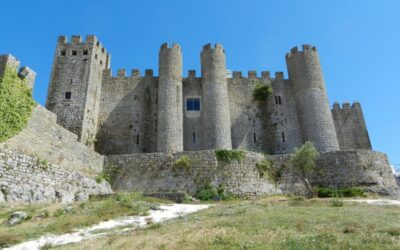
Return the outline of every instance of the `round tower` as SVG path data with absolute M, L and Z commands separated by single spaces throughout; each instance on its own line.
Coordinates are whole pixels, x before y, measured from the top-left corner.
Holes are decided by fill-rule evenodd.
M 231 130 L 227 84 L 225 52 L 220 44 L 216 44 L 214 49 L 210 44 L 208 44 L 203 47 L 201 54 L 202 90 L 202 114 L 204 142 L 204 149 L 232 149 L 231 134 Z
M 338 142 L 329 104 L 324 81 L 318 54 L 315 47 L 308 45 L 302 45 L 303 51 L 298 51 L 296 46 L 286 56 L 286 62 L 291 83 L 293 88 L 301 130 L 303 135 L 303 141 L 309 141 L 313 142 L 318 150 L 323 152 L 339 150 Z
M 172 152 L 183 151 L 183 136 L 182 113 L 182 58 L 181 49 L 178 44 L 174 44 L 169 48 L 166 42 L 160 47 L 159 58 L 159 68 L 158 91 L 158 104 L 157 127 L 157 151 L 162 152 Z

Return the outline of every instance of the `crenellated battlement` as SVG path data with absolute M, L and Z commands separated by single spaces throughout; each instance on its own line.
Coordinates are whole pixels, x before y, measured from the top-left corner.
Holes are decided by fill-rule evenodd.
M 241 78 L 248 79 L 260 79 L 260 78 L 255 70 L 249 70 L 247 74 L 247 78 L 243 77 L 242 71 L 233 71 L 232 74 L 232 78 L 237 79 Z M 279 71 L 280 72 L 275 72 L 275 78 L 271 78 L 271 74 L 270 71 L 261 71 L 261 79 L 266 80 L 285 80 L 284 77 L 284 73 Z
M 316 47 L 308 44 L 303 44 L 301 48 L 303 49 L 301 50 L 299 50 L 297 46 L 292 48 L 289 52 L 285 55 L 286 59 L 290 59 L 291 58 L 297 54 L 305 53 L 310 52 L 317 51 Z
M 81 35 L 72 35 L 71 38 L 70 42 L 68 41 L 68 37 L 64 35 L 60 35 L 62 36 L 59 36 L 57 42 L 57 46 L 60 47 L 64 48 L 71 47 L 75 48 L 76 47 L 88 48 L 92 48 L 101 53 L 106 55 L 107 59 L 108 61 L 110 57 L 110 55 L 106 49 L 103 45 L 97 38 L 96 36 L 92 35 L 87 35 L 85 40 L 83 40 Z
M 150 77 L 154 77 L 153 74 L 153 70 L 151 69 L 147 69 L 144 71 L 143 72 L 144 74 L 142 75 L 140 70 L 135 68 L 136 69 L 131 69 L 129 77 L 127 74 L 128 71 L 124 68 L 120 68 L 122 69 L 118 69 L 115 75 L 113 73 L 111 69 L 104 69 L 103 72 L 103 76 L 117 78 L 133 78 Z
M 206 52 L 214 52 L 219 51 L 224 53 L 225 55 L 225 51 L 221 44 L 217 43 L 215 43 L 213 47 L 211 43 L 210 43 L 203 45 L 203 49 L 201 53 Z
M 337 102 L 336 101 L 333 105 L 332 111 L 337 111 L 335 112 L 342 111 L 350 111 L 356 109 L 361 109 L 361 106 L 359 102 L 358 101 L 354 101 L 351 105 L 349 102 L 345 102 L 341 104 Z
M 176 43 L 172 43 L 172 45 L 170 45 L 167 43 L 163 43 L 160 48 L 160 50 L 168 49 L 172 49 L 181 51 L 181 49 L 180 45 Z
M 275 72 L 275 80 L 284 80 L 284 73 L 282 72 Z
M 20 67 L 20 61 L 15 57 L 10 54 L 5 54 L 7 55 L 0 55 L 0 78 L 2 78 L 4 71 L 6 67 L 9 67 L 13 69 L 18 72 L 18 76 L 22 79 L 25 79 L 28 86 L 32 89 L 33 89 L 36 76 L 36 72 L 26 66 Z

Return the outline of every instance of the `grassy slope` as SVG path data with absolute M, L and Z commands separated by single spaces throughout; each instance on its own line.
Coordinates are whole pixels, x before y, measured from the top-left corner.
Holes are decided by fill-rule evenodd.
M 72 204 L 73 209 L 68 213 L 64 212 L 65 204 L 46 204 L 27 206 L 11 206 L 7 204 L 0 205 L 0 248 L 11 244 L 15 244 L 30 239 L 37 238 L 45 234 L 51 233 L 58 234 L 70 232 L 75 228 L 86 227 L 95 223 L 113 218 L 119 217 L 125 215 L 138 215 L 147 213 L 150 207 L 155 206 L 161 201 L 151 198 L 147 198 L 143 197 L 139 194 L 131 193 L 133 194 L 118 194 L 106 198 L 84 202 L 77 202 Z M 33 218 L 13 227 L 7 226 L 4 222 L 14 211 L 26 211 Z
M 222 203 L 210 209 L 185 217 L 177 219 L 170 223 L 121 234 L 115 234 L 108 237 L 60 247 L 56 249 L 215 249 L 351 249 L 400 249 L 400 208 L 396 206 L 380 206 L 345 203 L 343 207 L 333 207 L 330 200 L 320 200 L 315 199 L 303 201 L 277 197 L 271 197 L 253 201 L 235 201 L 228 203 Z

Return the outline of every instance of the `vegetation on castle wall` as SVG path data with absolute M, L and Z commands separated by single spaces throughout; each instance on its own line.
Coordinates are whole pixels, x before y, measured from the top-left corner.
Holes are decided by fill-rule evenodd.
M 366 196 L 363 189 L 359 187 L 352 187 L 333 189 L 335 188 L 324 188 L 320 187 L 315 189 L 316 192 L 318 197 L 323 198 L 343 197 L 364 197 Z
M 242 150 L 232 150 L 220 149 L 216 149 L 215 152 L 218 161 L 228 162 L 226 163 L 228 163 L 234 160 L 236 160 L 239 162 L 246 158 L 246 152 Z
M 185 172 L 189 171 L 191 167 L 190 162 L 190 160 L 188 156 L 181 156 L 180 158 L 176 160 L 173 164 L 173 170 L 176 171 L 180 170 Z
M 253 94 L 253 98 L 257 101 L 262 103 L 267 101 L 268 97 L 273 93 L 273 91 L 272 87 L 264 84 L 258 83 L 257 83 L 254 90 Z
M 255 164 L 257 165 L 255 165 L 259 173 L 259 175 L 261 178 L 265 177 L 269 180 L 275 183 L 277 183 L 279 180 L 281 176 L 282 169 L 280 166 L 276 166 L 273 161 L 269 160 L 264 160 L 262 161 Z
M 32 97 L 32 91 L 27 85 L 25 80 L 20 79 L 16 71 L 9 67 L 5 67 L 4 75 L 0 82 L 0 143 L 5 141 L 20 132 L 24 128 L 25 128 L 31 115 L 33 109 L 36 105 Z
M 203 188 L 197 190 L 194 196 L 196 198 L 203 201 L 216 200 L 230 200 L 234 198 L 231 194 L 225 192 L 225 188 L 222 186 L 215 186 L 210 184 L 206 184 Z
M 308 191 L 309 195 L 309 196 L 313 196 L 314 193 L 310 183 L 307 177 L 309 175 L 314 171 L 316 164 L 316 160 L 317 160 L 319 156 L 319 152 L 317 151 L 315 147 L 312 143 L 307 141 L 302 147 L 298 148 L 296 148 L 294 154 L 290 157 L 290 162 L 295 169 L 297 169 L 304 184 Z

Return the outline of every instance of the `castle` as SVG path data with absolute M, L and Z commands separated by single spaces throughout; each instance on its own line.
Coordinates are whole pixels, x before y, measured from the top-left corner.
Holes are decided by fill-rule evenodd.
M 227 75 L 225 52 L 220 44 L 204 46 L 201 52 L 201 77 L 193 70 L 189 70 L 187 78 L 182 76 L 182 52 L 180 46 L 164 44 L 160 47 L 158 76 L 154 76 L 152 70 L 146 70 L 143 77 L 136 68 L 129 77 L 124 69 L 118 70 L 117 76 L 112 76 L 110 66 L 111 57 L 95 36 L 89 35 L 83 43 L 81 36 L 73 36 L 69 43 L 64 35 L 58 38 L 45 108 L 39 105 L 35 107 L 24 130 L 0 144 L 0 201 L 34 202 L 86 200 L 91 194 L 106 194 L 116 191 L 141 192 L 149 194 L 167 194 L 178 192 L 192 195 L 210 184 L 236 196 L 251 196 L 288 193 L 301 195 L 309 192 L 288 155 L 307 141 L 311 141 L 320 152 L 315 169 L 308 177 L 313 186 L 333 188 L 361 187 L 368 191 L 400 199 L 400 191 L 386 155 L 372 150 L 360 104 L 336 103 L 330 108 L 317 51 L 313 46 L 303 45 L 301 51 L 296 47 L 285 55 L 289 76 L 286 80 L 282 72 L 276 72 L 273 78 L 267 70 L 258 77 L 255 71 L 249 71 L 247 78 L 237 71 Z M 7 67 L 33 89 L 36 73 L 27 67 L 19 68 L 19 61 L 11 55 L 0 55 L 0 83 Z M 241 158 L 233 160 L 220 159 L 217 149 L 240 149 Z M 254 94 L 261 88 L 272 89 L 272 93 L 260 102 Z M 259 166 L 269 165 L 268 169 Z M 104 181 L 105 175 L 110 182 Z
M 182 76 L 182 50 L 178 44 L 163 44 L 159 51 L 159 62 L 158 77 L 153 75 L 153 70 L 146 70 L 143 77 L 138 69 L 133 69 L 130 76 L 126 76 L 125 68 L 118 70 L 117 76 L 112 76 L 110 67 L 111 57 L 105 48 L 95 36 L 89 34 L 83 42 L 81 36 L 73 36 L 70 43 L 65 36 L 60 36 L 57 43 L 46 104 L 47 108 L 57 115 L 57 123 L 76 134 L 80 142 L 90 146 L 95 146 L 95 150 L 101 154 L 106 155 L 159 152 L 173 152 L 218 149 L 240 149 L 277 155 L 290 153 L 306 141 L 312 141 L 320 152 L 354 149 L 372 149 L 360 104 L 356 102 L 352 104 L 344 103 L 342 107 L 337 103 L 330 109 L 319 58 L 315 46 L 303 45 L 300 51 L 296 47 L 286 54 L 286 62 L 289 75 L 288 79 L 284 78 L 283 72 L 276 72 L 274 78 L 270 76 L 270 71 L 263 71 L 259 77 L 255 71 L 249 71 L 247 77 L 243 77 L 241 72 L 234 71 L 232 76 L 227 76 L 225 49 L 219 44 L 206 44 L 201 51 L 201 76 L 196 76 L 195 70 L 189 70 L 187 78 Z M 265 103 L 259 104 L 253 97 L 254 90 L 259 84 L 271 86 L 274 92 Z

